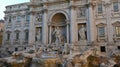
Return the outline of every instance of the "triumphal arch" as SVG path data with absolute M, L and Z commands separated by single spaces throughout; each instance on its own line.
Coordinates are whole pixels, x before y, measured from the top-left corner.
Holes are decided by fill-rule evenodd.
M 42 1 L 38 0 L 31 0 L 30 5 L 29 3 L 30 9 L 31 18 L 30 27 L 31 25 L 30 30 L 30 36 L 29 40 L 30 38 L 29 44 L 32 44 L 37 41 L 38 42 L 44 44 L 57 44 L 70 43 L 68 44 L 73 43 L 78 43 L 80 40 L 81 42 L 85 40 L 85 42 L 89 41 L 90 43 L 93 39 L 92 37 L 88 37 L 86 36 L 90 34 L 87 34 L 87 32 L 91 33 L 92 32 L 87 30 L 87 26 L 89 27 L 89 25 L 85 23 L 89 22 L 85 19 L 88 19 L 85 14 L 88 14 L 88 12 L 84 10 L 89 7 L 85 6 L 82 6 L 82 10 L 80 9 L 80 5 L 76 2 L 73 0 L 74 1 L 61 0 L 59 1 L 55 0 L 51 0 L 47 1 L 47 0 Z M 79 18 L 80 17 L 83 16 L 83 19 L 80 23 L 77 19 L 77 13 Z M 88 3 L 85 1 L 79 1 L 77 2 L 84 3 Z M 40 34 L 38 38 L 37 35 L 38 35 L 37 33 L 40 29 Z M 88 28 L 88 29 L 92 29 L 93 28 Z M 93 35 L 92 33 L 91 36 Z M 92 6 L 91 7 L 92 9 Z
M 115 23 L 118 23 L 119 26 L 119 20 L 117 19 L 113 19 L 110 17 L 117 17 L 117 15 L 114 15 L 112 14 L 116 12 L 110 13 L 106 10 L 110 10 L 110 9 L 106 7 L 111 6 L 107 3 L 112 3 L 114 4 L 112 0 L 110 1 L 105 1 L 99 0 L 101 1 L 95 0 L 57 0 L 31 0 L 30 4 L 28 5 L 30 10 L 29 12 L 31 17 L 30 18 L 30 30 L 29 41 L 29 45 L 31 45 L 35 43 L 36 42 L 39 44 L 55 44 L 57 45 L 66 43 L 74 45 L 82 45 L 80 46 L 89 45 L 95 45 L 104 46 L 108 45 L 119 44 L 119 37 L 114 37 L 117 35 L 115 34 L 119 34 L 118 27 L 114 26 Z M 37 38 L 37 31 L 39 31 L 40 29 L 40 34 Z M 107 19 L 105 18 L 106 16 L 107 18 Z M 110 20 L 111 18 L 111 22 Z M 114 11 L 114 8 L 113 9 Z

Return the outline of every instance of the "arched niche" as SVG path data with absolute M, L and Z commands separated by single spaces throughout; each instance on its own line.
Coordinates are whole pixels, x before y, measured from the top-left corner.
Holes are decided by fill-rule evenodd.
M 63 23 L 64 24 L 66 20 L 66 19 L 65 15 L 61 13 L 59 13 L 55 14 L 52 18 L 51 21 L 54 23 L 62 24 Z
M 67 33 L 68 35 L 67 31 L 68 31 L 67 25 L 66 22 L 67 24 L 66 19 L 67 19 L 65 14 L 60 12 L 59 13 L 53 14 L 51 18 L 50 19 L 51 23 L 50 21 L 50 30 L 49 28 L 50 36 L 49 34 L 50 38 L 49 39 L 50 43 L 56 43 L 56 42 L 59 43 L 63 43 L 67 42 L 67 36 L 68 38 Z M 59 40 L 58 38 L 58 42 L 55 40 L 57 40 L 56 35 L 57 34 L 53 33 L 59 31 L 60 31 L 60 35 L 61 35 Z

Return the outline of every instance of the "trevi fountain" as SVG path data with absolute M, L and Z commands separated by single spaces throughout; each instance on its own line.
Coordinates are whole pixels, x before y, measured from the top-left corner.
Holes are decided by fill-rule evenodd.
M 114 49 L 113 51 L 112 47 L 107 49 L 107 51 L 103 49 L 102 48 L 102 52 L 99 48 L 100 47 L 96 45 L 91 43 L 92 44 L 87 44 L 86 36 L 85 33 L 86 29 L 82 25 L 79 31 L 79 35 L 80 37 L 79 42 L 73 45 L 74 44 L 70 44 L 66 43 L 65 42 L 64 38 L 62 38 L 60 27 L 56 26 L 53 32 L 53 37 L 52 44 L 44 45 L 40 44 L 40 39 L 39 35 L 40 31 L 36 34 L 36 41 L 33 47 L 32 45 L 30 48 L 23 51 L 21 51 L 13 52 L 12 56 L 11 57 L 1 58 L 0 61 L 0 67 L 119 67 L 120 65 L 120 54 L 118 49 Z M 77 44 L 80 43 L 80 45 Z
M 113 6 L 117 8 L 118 8 L 119 0 L 29 0 L 32 2 L 21 4 L 22 5 L 18 4 L 9 6 L 6 7 L 5 16 L 6 22 L 4 23 L 7 23 L 5 30 L 5 35 L 4 40 L 5 44 L 3 44 L 6 49 L 7 50 L 11 50 L 11 51 L 15 49 L 17 51 L 13 51 L 12 55 L 8 57 L 6 57 L 0 58 L 0 67 L 120 67 L 120 20 L 119 10 L 120 9 L 114 10 L 119 12 L 114 12 L 113 7 L 110 6 Z M 29 40 L 27 45 L 25 40 L 23 40 L 24 38 L 23 34 L 20 34 L 21 42 L 23 41 L 23 43 L 19 44 L 19 37 L 16 36 L 17 35 L 19 36 L 19 33 L 25 33 L 25 31 L 27 36 L 29 30 L 29 35 L 25 39 Z M 100 14 L 96 11 L 97 5 L 99 5 L 98 9 L 100 10 Z M 11 37 L 10 39 L 10 33 L 14 33 L 11 35 L 17 37 Z M 8 44 L 10 43 L 8 40 L 14 41 L 14 43 L 11 42 L 11 45 Z M 0 50 L 3 54 L 6 51 Z M 24 49 L 23 51 L 21 47 L 18 46 L 21 46 L 26 49 Z M 20 10 L 18 9 L 22 9 L 21 12 L 16 12 Z M 101 12 L 102 10 L 102 4 L 103 6 L 103 12 Z M 18 19 L 14 20 L 18 15 Z M 13 18 L 13 19 L 11 23 L 11 18 Z M 20 16 L 22 20 L 19 19 Z M 18 30 L 20 29 L 25 29 L 23 30 Z M 26 6 L 28 3 L 28 7 Z M 29 14 L 30 14 L 30 18 L 29 18 Z M 114 5 L 112 3 L 113 1 Z M 30 9 L 28 10 L 25 9 Z M 27 17 L 28 16 L 29 20 Z

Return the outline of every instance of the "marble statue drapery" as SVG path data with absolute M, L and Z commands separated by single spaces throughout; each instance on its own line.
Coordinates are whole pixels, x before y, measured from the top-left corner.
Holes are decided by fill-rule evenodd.
M 86 27 L 85 29 L 84 25 L 82 25 L 78 32 L 80 37 L 80 40 L 86 40 L 86 36 L 85 31 L 86 33 Z

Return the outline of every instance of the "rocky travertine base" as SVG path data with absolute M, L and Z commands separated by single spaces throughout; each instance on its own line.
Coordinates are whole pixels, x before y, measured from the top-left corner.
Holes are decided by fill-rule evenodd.
M 115 46 L 109 46 L 105 52 L 101 52 L 99 47 L 101 46 L 99 46 L 85 45 L 86 42 L 80 44 L 84 44 L 82 45 L 77 45 L 81 48 L 77 48 L 76 44 L 68 45 L 70 44 L 65 43 L 65 44 L 58 47 L 54 45 L 52 45 L 40 46 L 38 50 L 34 49 L 36 48 L 34 47 L 26 51 L 24 51 L 14 52 L 11 57 L 4 58 L 5 61 L 1 60 L 3 61 L 0 60 L 0 65 L 7 65 L 13 67 L 117 67 L 117 66 L 119 67 L 120 63 L 120 51 L 115 48 L 113 47 Z M 81 47 L 85 46 L 84 47 L 84 48 Z

